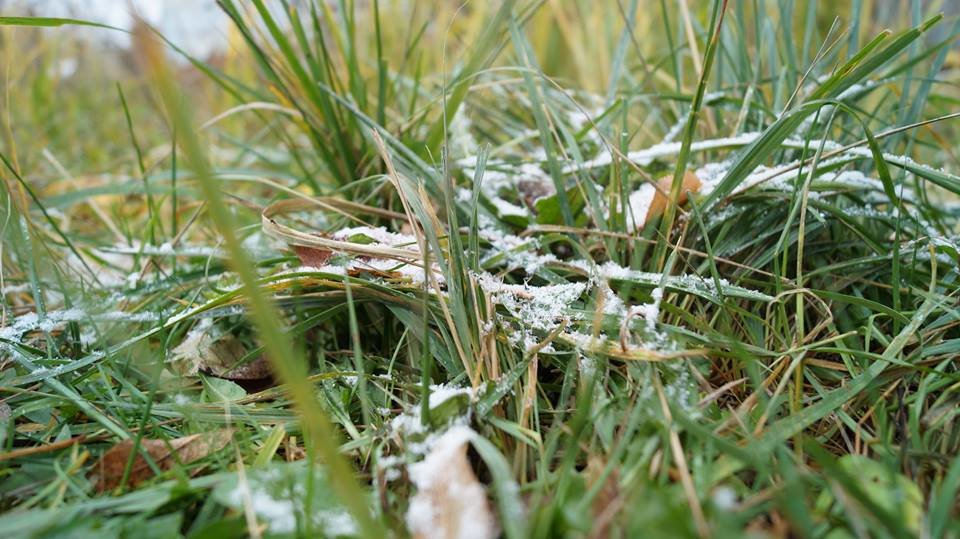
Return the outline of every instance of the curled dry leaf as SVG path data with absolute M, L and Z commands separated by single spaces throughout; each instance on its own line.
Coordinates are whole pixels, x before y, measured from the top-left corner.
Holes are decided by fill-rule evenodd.
M 418 539 L 484 539 L 498 537 L 498 527 L 483 485 L 478 480 L 467 458 L 467 445 L 475 433 L 467 427 L 456 426 L 444 433 L 434 444 L 431 450 L 422 461 L 409 466 L 408 473 L 418 492 L 410 501 L 406 517 L 407 525 L 412 535 Z
M 161 471 L 173 469 L 176 465 L 190 463 L 215 452 L 226 446 L 232 435 L 232 429 L 222 429 L 212 432 L 192 435 L 171 440 L 151 439 L 140 439 L 140 450 L 135 457 L 128 476 L 127 485 L 133 487 L 154 476 L 154 472 L 143 455 L 145 451 Z M 90 471 L 89 478 L 93 481 L 98 492 L 110 491 L 119 486 L 134 447 L 134 440 L 123 440 L 105 453 Z
M 657 188 L 650 205 L 645 221 L 648 221 L 660 215 L 665 211 L 667 203 L 667 197 L 663 193 L 669 194 L 672 186 L 673 176 L 669 175 L 662 178 L 657 182 Z M 683 177 L 678 203 L 683 204 L 687 202 L 689 192 L 695 194 L 699 192 L 701 185 L 699 178 L 691 171 L 687 171 Z

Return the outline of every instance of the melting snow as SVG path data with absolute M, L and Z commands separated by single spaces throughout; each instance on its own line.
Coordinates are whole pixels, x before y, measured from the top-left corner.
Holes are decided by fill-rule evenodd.
M 241 482 L 229 495 L 230 504 L 245 505 L 248 499 L 252 510 L 257 516 L 264 521 L 270 532 L 280 534 L 289 534 L 296 531 L 296 507 L 293 501 L 275 499 L 265 490 L 258 488 L 251 488 L 247 482 Z
M 483 486 L 474 477 L 450 476 L 458 473 L 457 468 L 462 467 L 464 446 L 476 437 L 476 433 L 467 426 L 454 426 L 436 439 L 430 451 L 423 460 L 408 466 L 408 475 L 419 492 L 411 500 L 406 516 L 408 529 L 416 536 L 427 538 L 489 539 L 497 536 L 498 531 L 489 509 L 489 504 Z M 445 507 L 455 508 L 461 511 L 455 515 L 444 515 L 440 513 Z M 438 496 L 443 496 L 441 505 L 438 501 Z M 465 475 L 468 470 L 460 470 Z
M 432 409 L 436 407 L 450 399 L 460 395 L 472 395 L 472 389 L 465 387 L 460 387 L 452 385 L 443 384 L 441 385 L 434 385 L 430 387 L 429 406 Z
M 367 237 L 382 245 L 393 247 L 402 247 L 417 248 L 417 240 L 415 236 L 388 231 L 385 227 L 372 227 L 362 226 L 343 229 L 337 231 L 332 234 L 332 238 L 339 241 L 347 241 L 352 237 L 358 235 L 362 235 Z
M 30 290 L 30 283 L 25 282 L 20 284 L 14 285 L 8 285 L 3 287 L 0 291 L 0 296 L 4 296 L 8 294 L 17 293 L 21 293 Z
M 136 242 L 132 245 L 118 244 L 111 247 L 96 248 L 97 254 L 128 255 L 165 256 L 210 257 L 224 257 L 224 253 L 219 249 L 207 246 L 184 244 L 173 246 L 169 241 L 158 246 Z M 125 260 L 115 259 L 116 265 L 121 265 Z
M 12 341 L 18 341 L 28 332 L 40 330 L 48 333 L 56 330 L 71 322 L 90 321 L 105 321 L 140 322 L 155 321 L 159 319 L 159 315 L 152 313 L 129 313 L 121 311 L 111 311 L 100 313 L 88 312 L 78 308 L 70 308 L 72 309 L 48 311 L 42 318 L 35 312 L 30 312 L 13 319 L 11 323 L 0 329 L 0 338 Z
M 656 194 L 656 189 L 652 183 L 644 183 L 637 190 L 630 194 L 628 201 L 629 214 L 627 220 L 627 231 L 632 232 L 643 227 L 646 222 L 650 208 Z
M 412 407 L 406 412 L 399 415 L 391 420 L 391 429 L 394 433 L 407 436 L 420 435 L 426 432 L 420 413 L 421 409 L 419 404 Z M 429 407 L 432 410 L 448 400 L 459 395 L 468 395 L 473 396 L 473 389 L 466 387 L 460 387 L 448 384 L 432 385 L 430 389 Z M 413 453 L 421 454 L 431 446 L 432 442 L 429 437 L 425 442 L 409 444 L 409 448 Z M 454 419 L 450 424 L 454 425 L 463 425 L 469 421 L 469 409 L 466 415 Z
M 650 165 L 654 160 L 679 154 L 682 142 L 664 142 L 641 150 L 627 153 L 627 158 L 641 166 Z M 729 137 L 694 141 L 691 145 L 691 151 L 695 152 L 716 149 L 745 146 L 755 141 L 762 134 L 758 132 L 751 132 Z M 569 173 L 577 170 L 595 168 L 610 165 L 613 161 L 612 155 L 607 152 L 593 159 L 582 163 L 569 165 L 564 171 Z

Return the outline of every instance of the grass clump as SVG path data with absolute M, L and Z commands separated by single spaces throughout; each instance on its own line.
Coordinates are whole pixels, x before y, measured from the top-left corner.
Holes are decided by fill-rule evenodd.
M 122 74 L 115 101 L 93 101 L 101 72 L 61 81 L 45 78 L 44 55 L 61 34 L 29 27 L 74 24 L 78 21 L 4 18 L 4 47 L 35 47 L 38 57 L 15 72 L 41 90 L 73 88 L 78 100 L 63 112 L 105 121 L 87 126 L 104 145 L 88 163 L 63 135 L 75 122 L 50 120 L 49 102 L 7 110 L 3 157 L 3 326 L 0 333 L 1 528 L 29 536 L 158 534 L 166 536 L 458 536 L 468 530 L 483 536 L 956 536 L 960 464 L 956 429 L 958 198 L 955 121 L 958 21 L 913 4 L 909 28 L 891 33 L 858 2 L 847 12 L 815 2 L 671 4 L 573 2 L 403 3 L 272 5 L 221 0 L 243 48 L 215 60 L 186 59 L 143 25 L 134 31 L 134 73 Z M 24 88 L 8 84 L 8 103 L 26 99 Z M 206 76 L 196 87 L 184 85 L 185 69 Z

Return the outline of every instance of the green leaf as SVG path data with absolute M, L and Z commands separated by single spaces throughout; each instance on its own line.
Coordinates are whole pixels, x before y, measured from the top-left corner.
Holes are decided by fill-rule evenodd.
M 232 381 L 215 377 L 203 376 L 203 382 L 205 387 L 204 396 L 206 401 L 211 402 L 232 402 L 243 398 L 247 396 L 247 392 L 244 388 Z

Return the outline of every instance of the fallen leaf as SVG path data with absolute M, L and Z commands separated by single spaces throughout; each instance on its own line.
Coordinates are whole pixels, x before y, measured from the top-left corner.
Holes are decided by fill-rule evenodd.
M 556 189 L 552 181 L 545 181 L 547 178 L 535 177 L 537 178 L 523 177 L 517 183 L 517 188 L 524 201 L 528 207 L 535 211 L 537 200 L 551 196 L 556 195 Z
M 220 331 L 210 319 L 204 319 L 193 327 L 180 344 L 171 351 L 170 363 L 179 374 L 186 376 L 196 376 L 201 370 L 218 377 L 233 380 L 251 380 L 267 378 L 271 373 L 268 360 L 262 355 L 245 363 L 241 361 L 247 356 L 247 349 L 235 336 Z
M 140 449 L 135 457 L 127 479 L 127 486 L 133 487 L 154 476 L 154 472 L 144 457 L 143 452 L 147 453 L 161 472 L 173 469 L 176 465 L 190 463 L 224 448 L 232 437 L 232 429 L 221 429 L 213 432 L 192 435 L 171 440 L 153 439 L 140 439 Z M 115 445 L 105 453 L 90 471 L 89 478 L 93 481 L 98 492 L 110 491 L 119 486 L 131 454 L 134 449 L 134 440 L 124 440 Z
M 201 354 L 202 362 L 201 369 L 218 377 L 233 380 L 249 380 L 267 378 L 271 373 L 269 363 L 265 356 L 261 355 L 245 363 L 241 362 L 247 353 L 246 347 L 236 338 L 231 335 L 224 335 L 205 348 Z
M 472 538 L 483 539 L 496 537 L 500 533 L 483 485 L 478 480 L 467 458 L 468 443 L 475 434 L 469 427 L 455 426 L 441 436 L 423 460 L 408 467 L 409 477 L 418 490 L 410 502 L 406 515 L 407 527 L 416 539 L 451 539 Z
M 667 196 L 661 193 L 669 194 L 672 186 L 673 176 L 669 175 L 658 180 L 657 185 L 658 188 L 655 193 L 644 222 L 646 222 L 662 214 L 665 210 L 667 203 Z M 688 193 L 695 193 L 699 192 L 701 185 L 699 178 L 691 171 L 687 171 L 683 176 L 680 194 L 678 200 L 678 204 L 685 204 L 688 198 Z
M 291 247 L 300 259 L 303 266 L 314 267 L 318 268 L 324 266 L 332 256 L 333 252 L 329 250 L 297 245 L 292 245 Z
M 205 388 L 204 393 L 208 402 L 232 402 L 243 398 L 247 396 L 247 392 L 243 387 L 232 381 L 214 377 L 204 377 L 204 384 Z

